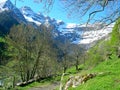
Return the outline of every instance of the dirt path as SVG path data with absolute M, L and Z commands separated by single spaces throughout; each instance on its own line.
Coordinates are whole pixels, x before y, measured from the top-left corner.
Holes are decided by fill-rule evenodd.
M 55 82 L 53 83 L 48 85 L 37 87 L 35 87 L 28 90 L 55 90 L 58 86 L 59 88 L 59 82 Z

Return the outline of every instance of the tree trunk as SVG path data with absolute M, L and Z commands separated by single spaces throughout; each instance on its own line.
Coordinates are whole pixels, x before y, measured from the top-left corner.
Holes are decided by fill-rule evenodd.
M 30 79 L 34 78 L 37 68 L 39 63 L 39 59 L 41 55 L 42 51 L 41 52 L 41 48 L 38 53 L 38 56 L 35 63 L 31 72 L 31 74 Z
M 15 88 L 15 76 L 13 76 L 13 88 Z
M 67 69 L 67 67 L 65 65 L 63 69 L 65 70 L 63 70 L 64 72 L 65 73 Z
M 79 70 L 78 65 L 77 63 L 76 65 L 76 70 L 78 71 Z
M 77 55 L 76 64 L 76 70 L 78 71 L 79 70 L 78 66 L 79 64 L 78 60 L 78 56 Z

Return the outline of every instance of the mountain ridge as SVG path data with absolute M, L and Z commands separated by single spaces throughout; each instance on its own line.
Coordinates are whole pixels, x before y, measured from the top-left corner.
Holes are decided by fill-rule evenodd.
M 35 13 L 31 8 L 27 6 L 23 6 L 23 7 L 19 9 L 10 2 L 10 0 L 2 0 L 4 1 L 0 1 L 0 13 L 4 12 L 5 11 L 10 11 L 8 10 L 12 11 L 13 17 L 14 17 L 19 20 L 16 20 L 21 23 L 32 23 L 36 26 L 40 26 L 42 24 L 46 25 L 48 28 L 50 25 L 54 28 L 53 33 L 55 37 L 59 39 L 61 37 L 63 37 L 63 39 L 67 38 L 71 43 L 76 44 L 81 44 L 88 45 L 104 37 L 109 34 L 112 30 L 113 25 L 108 26 L 106 28 L 102 28 L 102 29 L 100 28 L 104 26 L 103 25 L 102 23 L 98 23 L 91 25 L 93 24 L 89 24 L 87 28 L 85 24 L 81 25 L 72 23 L 63 23 L 65 22 L 61 20 L 57 20 L 53 18 L 51 18 L 48 16 L 44 16 L 43 14 L 39 13 Z M 111 26 L 111 28 L 109 27 Z

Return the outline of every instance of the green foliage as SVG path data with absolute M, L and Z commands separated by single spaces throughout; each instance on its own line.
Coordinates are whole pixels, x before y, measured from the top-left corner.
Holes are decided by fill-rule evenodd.
M 93 47 L 87 52 L 87 56 L 86 61 L 87 59 L 86 64 L 88 66 L 93 67 L 99 63 L 100 62 L 108 59 L 109 57 L 110 59 L 112 54 L 116 54 L 117 56 L 118 52 L 118 49 L 120 45 L 120 18 L 116 23 L 113 29 L 111 34 L 110 35 L 109 34 L 110 38 L 109 40 L 101 40 Z
M 8 43 L 7 43 L 5 38 L 1 37 L 0 38 L 0 65 L 5 65 L 8 61 L 9 63 L 9 61 L 11 57 L 10 53 L 9 52 L 9 47 Z
M 120 45 L 120 20 L 119 18 L 117 22 L 116 20 L 116 23 L 112 31 L 111 40 L 110 39 L 110 44 L 109 44 L 112 52 L 117 54 L 118 49 Z
M 64 76 L 63 84 L 65 84 L 67 80 L 68 80 L 71 75 L 74 76 L 79 75 L 83 75 L 89 73 L 98 73 L 98 74 L 95 78 L 88 80 L 86 83 L 79 86 L 75 88 L 71 88 L 68 90 L 119 90 L 120 88 L 120 74 L 119 76 L 120 70 L 119 71 L 120 65 L 120 60 L 117 55 L 116 52 L 116 47 L 119 47 L 120 43 L 119 40 L 120 42 L 120 35 L 118 30 L 119 30 L 118 26 L 119 26 L 118 22 L 117 22 L 114 27 L 112 32 L 110 40 L 105 41 L 101 40 L 92 48 L 88 51 L 86 56 L 85 57 L 86 61 L 85 63 L 85 67 L 84 65 L 80 66 L 83 70 L 81 70 L 80 74 L 79 71 L 75 71 L 75 67 L 72 67 L 65 72 L 70 74 Z M 92 67 L 87 70 L 86 69 L 85 71 L 86 67 Z M 99 74 L 99 73 L 103 72 L 106 74 Z
M 0 42 L 5 42 L 5 39 L 2 37 L 0 37 Z
M 16 83 L 22 81 L 22 82 L 26 82 L 30 80 L 30 79 L 34 79 L 35 76 L 37 76 L 36 79 L 46 78 L 50 76 L 55 75 L 59 72 L 59 67 L 57 63 L 56 57 L 55 48 L 53 48 L 53 43 L 51 35 L 51 33 L 47 32 L 45 26 L 40 27 L 40 30 L 36 29 L 31 26 L 27 26 L 22 24 L 23 25 L 13 26 L 11 29 L 9 34 L 4 38 L 0 38 L 0 42 L 2 45 L 0 47 L 1 48 L 0 50 L 1 54 L 5 53 L 5 55 L 10 56 L 12 57 L 10 58 L 9 56 L 10 61 L 3 65 L 2 63 L 0 70 L 0 76 L 3 77 L 2 75 L 5 74 L 7 75 L 3 78 L 9 78 L 9 75 L 16 76 L 17 76 L 17 82 L 14 83 Z M 4 45 L 3 44 L 7 44 L 7 47 Z M 3 57 L 5 57 L 4 55 Z M 5 61 L 4 59 L 3 61 Z
M 86 66 L 90 67 L 88 66 L 93 67 L 96 65 L 100 62 L 104 60 L 105 60 L 105 53 L 107 52 L 105 48 L 107 46 L 103 45 L 105 44 L 105 41 L 99 41 L 99 43 L 98 43 L 88 51 L 85 59 L 88 61 L 85 62 Z
M 69 74 L 64 76 L 63 85 L 69 78 L 69 76 L 79 74 L 79 73 L 80 72 L 75 70 L 76 66 L 69 68 L 69 67 L 73 65 L 75 65 L 81 69 L 83 69 L 80 74 L 83 74 L 91 72 L 111 72 L 104 75 L 99 75 L 93 79 L 90 80 L 86 83 L 74 89 L 75 90 L 104 90 L 108 89 L 111 90 L 114 88 L 116 90 L 120 88 L 119 83 L 120 75 L 117 74 L 120 73 L 120 70 L 118 69 L 120 65 L 120 60 L 118 59 L 117 52 L 118 48 L 120 44 L 120 35 L 119 26 L 120 20 L 118 20 L 115 25 L 112 32 L 110 40 L 106 41 L 101 40 L 92 48 L 91 48 L 83 58 L 84 59 L 86 60 L 84 64 L 86 65 L 84 65 L 78 66 L 82 56 L 80 57 L 82 49 L 81 48 L 79 53 L 79 49 L 76 46 L 72 48 L 74 52 L 69 52 L 70 45 L 69 42 L 65 42 L 65 44 L 60 44 L 55 46 L 55 42 L 54 42 L 51 34 L 45 26 L 40 26 L 39 30 L 32 28 L 34 27 L 23 25 L 13 26 L 10 31 L 9 36 L 8 34 L 5 38 L 1 37 L 0 38 L 0 56 L 1 54 L 0 60 L 3 60 L 3 58 L 9 60 L 5 64 L 1 63 L 2 64 L 0 70 L 0 77 L 4 78 L 3 77 L 3 75 L 6 74 L 4 77 L 6 78 L 6 88 L 10 87 L 8 86 L 9 83 L 13 85 L 13 81 L 9 79 L 14 77 L 17 76 L 17 78 L 15 82 L 19 81 L 26 82 L 30 80 L 30 79 L 34 79 L 36 75 L 38 80 L 39 78 L 40 83 L 35 82 L 23 88 L 19 87 L 17 88 L 21 90 L 26 90 L 34 86 L 41 85 L 41 83 L 48 84 L 49 84 L 55 80 L 56 81 L 60 81 L 60 76 L 54 77 L 52 76 L 59 74 L 61 74 L 61 71 L 64 67 L 64 71 Z M 58 58 L 63 61 L 61 63 L 57 62 Z M 85 70 L 83 70 L 87 68 L 90 67 L 89 71 Z M 48 77 L 52 77 L 53 78 L 48 78 Z M 93 68 L 94 66 L 94 69 L 90 69 Z M 72 90 L 73 88 L 69 89 Z M 115 76 L 118 75 L 117 77 Z M 110 87 L 113 86 L 112 88 Z
M 40 26 L 40 30 L 34 29 L 33 27 L 24 25 L 22 24 L 23 25 L 13 26 L 11 29 L 9 34 L 6 38 L 7 42 L 9 42 L 10 47 L 8 48 L 11 53 L 12 57 L 12 61 L 6 65 L 11 66 L 21 78 L 23 82 L 26 81 L 30 81 L 28 80 L 33 79 L 37 74 L 37 78 L 43 78 L 48 77 L 57 73 L 58 72 L 57 69 L 59 69 L 57 65 L 57 63 L 55 51 L 52 45 L 53 45 L 50 33 L 46 31 L 46 30 L 45 26 L 41 27 Z
M 120 43 L 120 18 L 117 22 L 116 20 L 116 23 L 112 31 L 111 44 L 115 45 L 119 45 Z

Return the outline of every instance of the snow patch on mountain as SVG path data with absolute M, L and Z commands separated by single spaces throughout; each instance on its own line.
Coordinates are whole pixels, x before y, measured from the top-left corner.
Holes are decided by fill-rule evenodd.
M 105 27 L 106 26 L 100 23 L 98 24 L 97 22 L 97 25 L 95 24 L 90 25 L 89 23 L 86 28 L 86 24 L 82 25 L 78 25 L 77 23 L 76 26 L 73 22 L 73 24 L 69 23 L 71 24 L 67 24 L 67 26 L 61 29 L 63 29 L 61 32 L 61 34 L 69 38 L 70 41 L 75 44 L 90 44 L 105 37 L 110 33 L 112 32 L 112 29 L 114 25 L 114 23 L 110 25 Z M 104 28 L 101 27 L 105 26 L 104 27 Z M 73 36 L 74 35 L 76 36 Z
M 38 25 L 44 24 L 48 27 L 50 25 L 57 25 L 55 26 L 60 25 L 64 22 L 61 20 L 56 20 L 53 18 L 48 17 L 50 16 L 44 16 L 44 15 L 40 13 L 36 13 L 29 7 L 25 6 L 20 9 L 21 11 L 21 12 L 27 21 L 32 22 Z
M 67 23 L 66 28 L 76 28 L 78 25 L 75 23 Z
M 29 7 L 25 6 L 20 9 L 16 8 L 16 6 L 11 3 L 10 0 L 0 0 L 0 12 L 7 11 L 11 11 L 14 13 L 12 14 L 18 17 L 15 17 L 20 19 L 18 20 L 31 22 L 37 25 L 38 26 L 40 26 L 42 24 L 46 25 L 47 27 L 52 26 L 54 30 L 53 29 L 53 33 L 54 37 L 60 37 L 58 38 L 65 37 L 62 39 L 67 39 L 71 41 L 72 43 L 77 44 L 89 44 L 94 42 L 105 37 L 106 36 L 112 31 L 112 28 L 114 24 L 112 24 L 104 28 L 102 27 L 105 26 L 105 25 L 106 24 L 102 23 L 88 24 L 86 28 L 86 24 L 81 25 L 74 23 L 65 23 L 61 20 L 57 20 L 53 18 L 51 18 L 48 16 L 46 16 L 40 13 L 36 13 Z
M 6 10 L 12 9 L 13 6 L 12 5 L 10 1 L 8 0 L 0 0 L 0 12 L 2 12 Z
M 20 10 L 24 17 L 28 22 L 32 22 L 38 25 L 41 25 L 41 23 L 44 23 L 44 19 L 43 21 L 44 17 L 43 15 L 34 13 L 30 7 L 25 6 L 20 9 Z
M 4 12 L 4 11 L 11 11 L 13 13 L 13 15 L 16 15 L 14 16 L 15 17 L 19 19 L 20 22 L 24 22 L 26 21 L 22 14 L 18 8 L 17 9 L 15 5 L 13 5 L 10 0 L 0 0 L 0 13 Z M 17 17 L 16 16 L 17 16 Z

